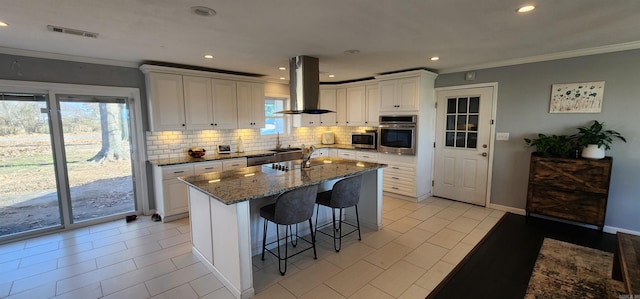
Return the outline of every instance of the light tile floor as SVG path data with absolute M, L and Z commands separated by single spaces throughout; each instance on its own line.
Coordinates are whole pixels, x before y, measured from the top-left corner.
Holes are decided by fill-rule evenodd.
M 318 234 L 318 259 L 314 261 L 310 250 L 291 259 L 285 276 L 279 275 L 275 258 L 269 256 L 264 262 L 258 256 L 253 257 L 256 298 L 424 298 L 448 274 L 497 222 L 504 212 L 431 197 L 420 204 L 385 197 L 383 207 L 383 229 L 379 231 L 363 231 L 362 241 L 357 241 L 357 233 L 344 238 L 342 251 L 335 253 L 330 237 Z M 0 245 L 0 298 L 233 298 L 231 294 L 191 252 L 189 220 L 185 219 L 164 224 L 150 221 L 149 217 L 140 217 L 134 222 L 117 221 L 7 244 Z

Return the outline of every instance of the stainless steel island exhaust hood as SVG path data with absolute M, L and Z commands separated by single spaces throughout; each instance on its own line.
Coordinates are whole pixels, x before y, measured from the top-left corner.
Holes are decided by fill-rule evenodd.
M 325 109 L 319 109 L 319 62 L 318 58 L 307 56 L 297 56 L 289 59 L 290 75 L 290 110 L 279 111 L 275 113 L 292 114 L 321 114 L 333 112 Z

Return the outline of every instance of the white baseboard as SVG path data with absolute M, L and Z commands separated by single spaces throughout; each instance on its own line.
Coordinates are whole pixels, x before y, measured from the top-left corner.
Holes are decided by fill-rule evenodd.
M 515 214 L 522 215 L 526 215 L 526 211 L 523 209 L 515 208 L 507 206 L 497 204 L 489 203 L 489 208 L 498 210 L 508 212 Z
M 618 232 L 621 232 L 634 235 L 640 235 L 640 231 L 637 231 L 626 229 L 616 227 L 605 225 L 603 229 L 603 231 L 608 233 L 615 234 Z

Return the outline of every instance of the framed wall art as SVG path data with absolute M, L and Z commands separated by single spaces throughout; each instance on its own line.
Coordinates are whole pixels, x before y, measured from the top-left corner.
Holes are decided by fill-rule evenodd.
M 605 81 L 599 81 L 597 82 L 569 83 L 561 84 L 553 84 L 552 87 L 549 113 L 601 113 Z

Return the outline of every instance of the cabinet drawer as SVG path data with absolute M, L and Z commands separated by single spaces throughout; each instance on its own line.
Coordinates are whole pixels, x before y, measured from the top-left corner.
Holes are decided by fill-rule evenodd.
M 391 164 L 386 168 L 384 170 L 385 177 L 387 175 L 394 175 L 411 177 L 415 177 L 415 167 L 411 166 L 407 166 L 395 164 Z
M 194 165 L 194 169 L 195 175 L 198 175 L 209 172 L 218 172 L 223 170 L 223 168 L 222 163 L 218 161 L 213 161 L 215 162 L 205 162 L 197 163 Z
M 224 171 L 236 169 L 246 167 L 247 165 L 246 158 L 240 158 L 238 159 L 232 159 L 222 160 L 222 168 Z
M 359 161 L 369 162 L 373 163 L 377 163 L 378 159 L 378 154 L 376 153 L 361 152 L 357 152 L 356 155 L 356 159 Z
M 346 159 L 351 160 L 356 160 L 356 153 L 355 151 L 345 150 L 338 150 L 338 158 Z
M 569 220 L 602 226 L 604 225 L 605 213 L 607 198 L 606 194 L 591 193 L 587 192 L 564 189 L 558 189 L 551 186 L 529 185 L 528 198 L 526 206 L 527 212 L 545 215 Z
M 407 186 L 388 184 L 384 184 L 384 186 L 383 190 L 389 192 L 415 197 L 416 195 L 416 188 L 411 186 Z
M 194 169 L 193 165 L 178 165 L 176 166 L 163 166 L 162 169 L 162 179 L 165 180 L 169 180 L 174 179 L 178 177 L 185 176 L 189 176 L 194 175 Z
M 415 177 L 410 177 L 395 175 L 385 175 L 382 182 L 386 183 L 397 184 L 413 186 L 416 184 Z

